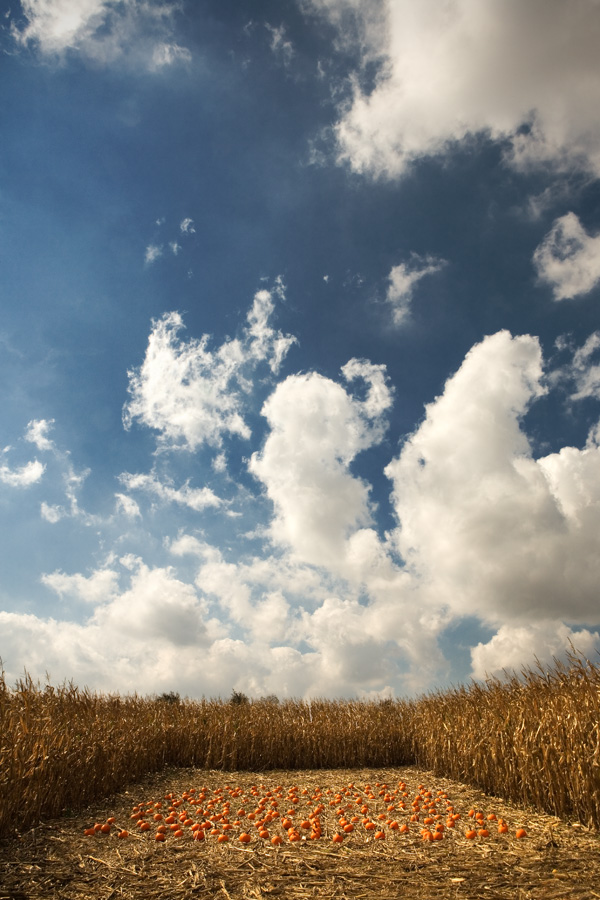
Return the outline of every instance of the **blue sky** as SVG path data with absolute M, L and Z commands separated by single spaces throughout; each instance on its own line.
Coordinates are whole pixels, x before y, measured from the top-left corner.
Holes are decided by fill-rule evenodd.
M 11 683 L 23 672 L 109 691 L 227 697 L 234 688 L 253 696 L 401 697 L 566 655 L 572 645 L 592 657 L 600 646 L 600 73 L 600 7 L 595 0 L 451 0 L 256 0 L 244 4 L 211 0 L 23 0 L 0 4 L 0 240 L 2 435 L 0 439 L 0 656 Z

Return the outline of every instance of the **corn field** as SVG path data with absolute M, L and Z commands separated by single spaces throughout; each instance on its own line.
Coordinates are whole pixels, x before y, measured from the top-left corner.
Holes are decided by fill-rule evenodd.
M 11 690 L 0 673 L 0 838 L 23 831 L 43 820 L 91 804 L 154 772 L 173 766 L 246 771 L 417 766 L 476 786 L 511 801 L 600 829 L 600 668 L 575 657 L 568 667 L 557 664 L 549 671 L 524 671 L 519 678 L 497 679 L 426 695 L 418 699 L 375 702 L 316 700 L 275 702 L 262 700 L 238 704 L 214 700 L 184 701 L 100 695 L 68 685 L 40 687 L 27 676 Z

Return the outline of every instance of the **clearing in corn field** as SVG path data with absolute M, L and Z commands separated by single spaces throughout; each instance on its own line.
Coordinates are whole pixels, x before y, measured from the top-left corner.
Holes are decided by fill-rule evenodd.
M 0 898 L 60 898 L 64 900 L 123 897 L 133 900 L 212 898 L 243 900 L 250 898 L 398 898 L 518 898 L 522 900 L 599 897 L 600 837 L 583 826 L 521 807 L 424 770 L 408 768 L 275 771 L 257 773 L 175 769 L 147 779 L 106 801 L 74 815 L 46 821 L 20 835 L 15 821 L 15 835 L 0 846 Z

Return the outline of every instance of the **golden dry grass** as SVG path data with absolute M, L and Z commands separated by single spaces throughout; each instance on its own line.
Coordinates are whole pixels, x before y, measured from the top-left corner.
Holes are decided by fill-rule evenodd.
M 600 668 L 575 657 L 568 668 L 556 664 L 550 671 L 526 671 L 521 678 L 494 680 L 408 700 L 367 703 L 355 701 L 286 701 L 279 704 L 261 701 L 238 705 L 220 701 L 180 702 L 96 694 L 69 685 L 42 688 L 26 676 L 11 690 L 0 676 L 0 838 L 23 831 L 41 821 L 87 805 L 168 766 L 250 771 L 378 767 L 382 769 L 414 764 L 550 814 L 575 819 L 592 828 L 600 828 Z

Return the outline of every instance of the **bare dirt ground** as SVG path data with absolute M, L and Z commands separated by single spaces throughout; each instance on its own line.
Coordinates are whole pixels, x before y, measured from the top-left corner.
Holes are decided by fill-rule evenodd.
M 600 897 L 600 836 L 580 825 L 521 808 L 461 784 L 412 768 L 383 770 L 349 770 L 248 773 L 179 769 L 157 775 L 91 808 L 50 821 L 0 844 L 0 900 L 90 900 L 163 900 L 262 900 L 319 898 L 323 900 L 417 900 L 493 900 L 498 897 L 519 900 L 589 900 Z M 424 818 L 445 824 L 441 840 L 423 840 Z M 482 812 L 489 835 L 469 839 L 464 836 L 476 819 L 472 813 Z M 222 842 L 206 828 L 204 841 L 193 840 L 192 825 L 212 819 L 210 829 L 230 837 Z M 157 828 L 171 816 L 184 833 L 177 837 L 170 825 L 165 826 L 165 841 L 155 840 Z M 110 832 L 84 836 L 85 829 L 115 817 Z M 310 814 L 321 821 L 322 835 L 311 841 L 307 828 Z M 132 817 L 138 809 L 146 810 L 150 828 L 144 832 Z M 283 822 L 289 816 L 301 837 L 292 843 Z M 352 833 L 344 833 L 339 820 L 355 817 Z M 372 821 L 386 836 L 377 840 L 365 821 Z M 271 811 L 263 825 L 269 837 L 259 837 L 256 825 Z M 416 814 L 413 801 L 431 791 Z M 457 818 L 453 827 L 447 826 L 449 808 Z M 517 840 L 516 828 L 525 827 L 528 836 Z M 251 835 L 249 844 L 238 841 L 243 830 Z M 506 833 L 498 833 L 500 818 L 510 827 Z M 284 843 L 273 847 L 271 837 L 280 834 Z M 337 831 L 345 836 L 339 845 L 331 840 Z M 127 838 L 118 838 L 120 828 L 130 832 Z M 187 826 L 178 821 L 185 809 Z M 435 810 L 424 808 L 436 800 Z

